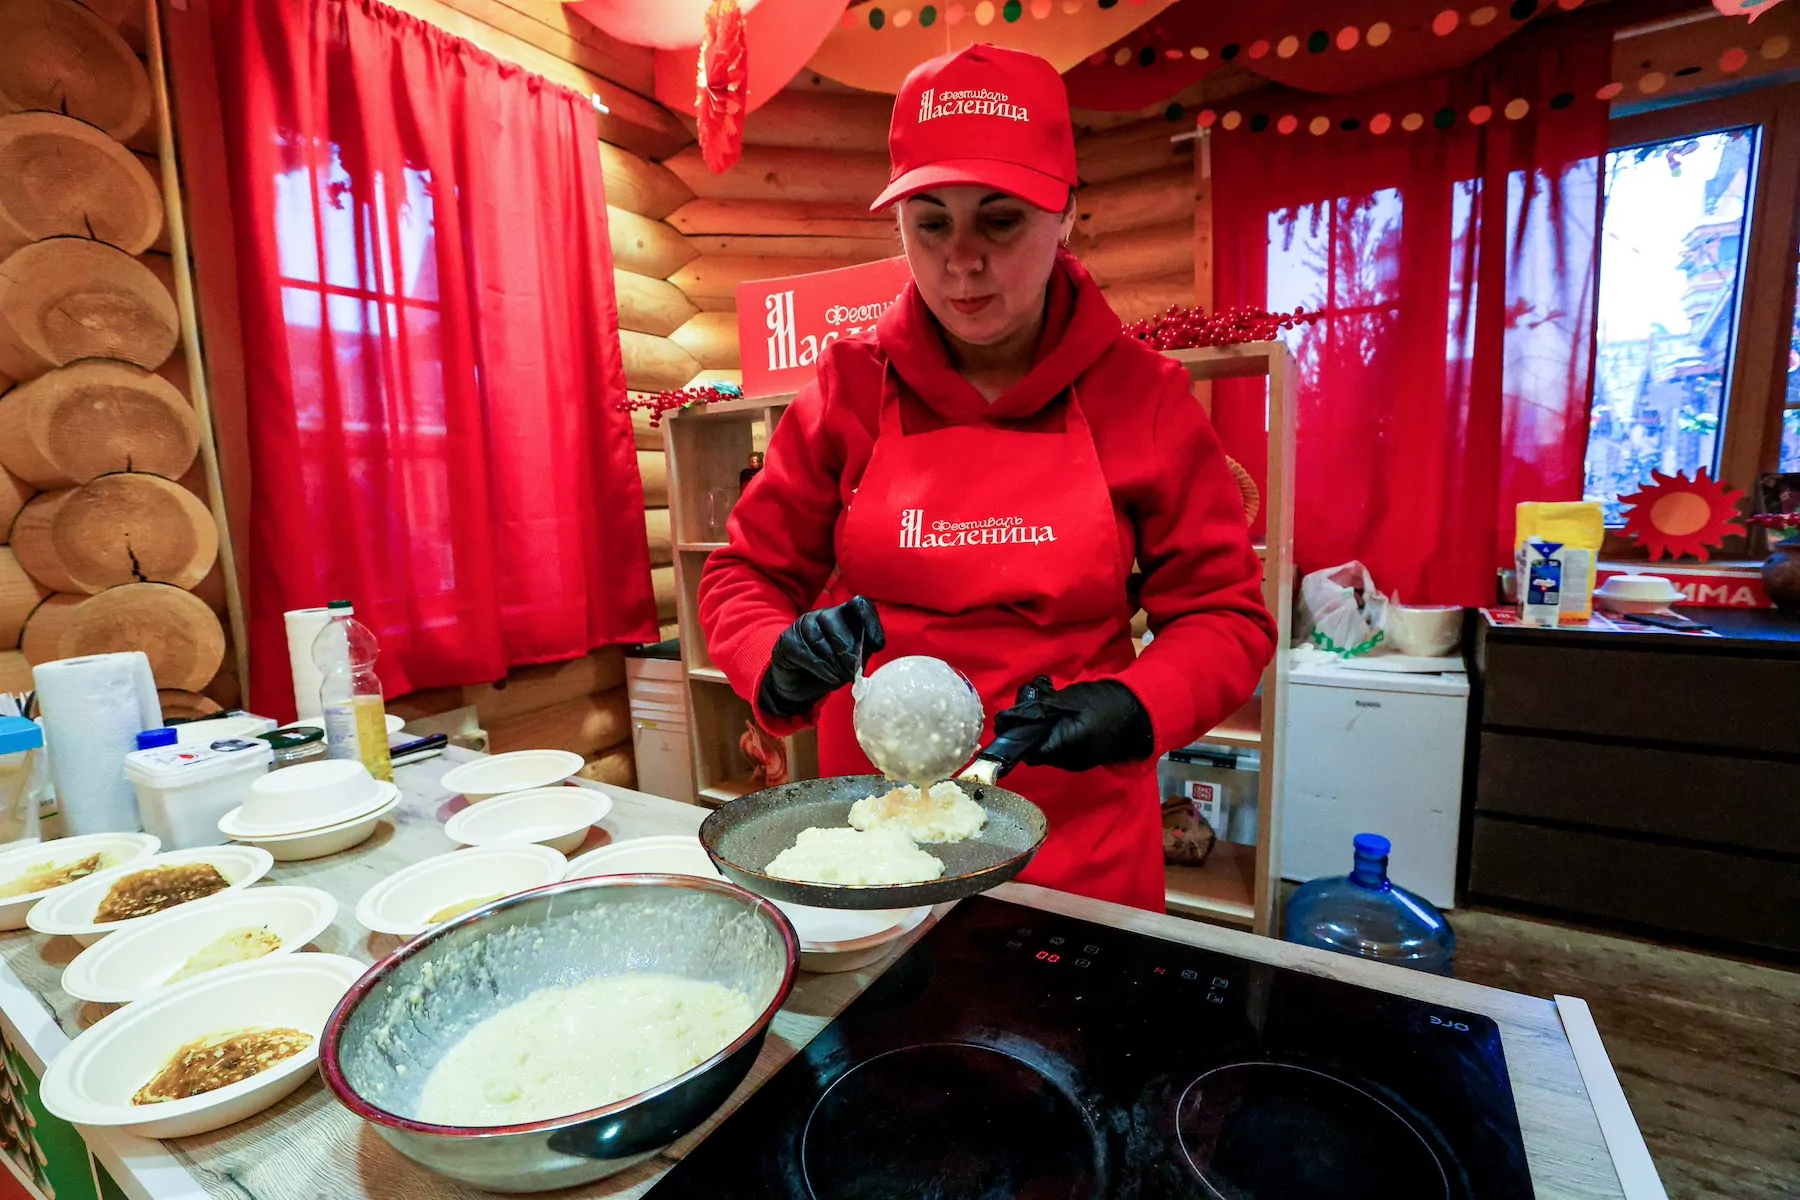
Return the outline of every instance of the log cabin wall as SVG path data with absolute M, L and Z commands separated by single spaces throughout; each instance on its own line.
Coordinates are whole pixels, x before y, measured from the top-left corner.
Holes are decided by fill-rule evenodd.
M 30 666 L 57 658 L 122 650 L 146 651 L 168 717 L 192 717 L 237 704 L 241 689 L 226 634 L 226 590 L 219 565 L 219 528 L 210 510 L 187 362 L 179 346 L 180 327 L 160 173 L 160 114 L 146 61 L 146 10 L 134 0 L 9 0 L 0 16 L 0 40 L 13 46 L 0 75 L 0 305 L 0 601 L 0 690 L 30 691 Z

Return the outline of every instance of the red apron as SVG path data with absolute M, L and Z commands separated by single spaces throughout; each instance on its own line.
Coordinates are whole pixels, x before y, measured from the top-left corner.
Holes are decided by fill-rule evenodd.
M 838 537 L 833 603 L 861 594 L 876 602 L 886 635 L 886 649 L 870 665 L 913 653 L 935 656 L 964 672 L 978 688 L 987 716 L 982 739 L 991 738 L 993 715 L 1014 704 L 1019 686 L 1042 673 L 1058 686 L 1117 673 L 1133 661 L 1125 579 L 1113 504 L 1088 425 L 1072 389 L 1061 403 L 1065 415 L 1063 432 L 1022 432 L 981 425 L 960 425 L 909 435 L 902 430 L 899 392 L 885 369 L 878 436 Z M 1076 772 L 1020 765 L 1001 782 L 1043 808 L 1050 833 L 1023 881 L 1162 912 L 1164 888 L 1160 809 L 1153 760 Z M 872 772 L 853 734 L 851 691 L 845 687 L 827 699 L 818 718 L 820 771 L 826 775 Z

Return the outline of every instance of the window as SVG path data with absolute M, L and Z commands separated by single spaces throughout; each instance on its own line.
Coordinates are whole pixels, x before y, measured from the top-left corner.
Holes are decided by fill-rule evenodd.
M 1610 525 L 1622 518 L 1618 499 L 1655 471 L 1690 473 L 1701 467 L 1756 500 L 1766 473 L 1800 471 L 1800 256 L 1800 87 L 1792 84 L 1616 116 L 1606 168 L 1593 387 L 1585 471 L 1585 496 L 1603 504 Z
M 1400 255 L 1403 203 L 1399 190 L 1390 188 L 1358 196 L 1341 197 L 1273 212 L 1269 217 L 1268 308 L 1280 312 L 1303 306 L 1316 315 L 1316 322 L 1302 327 L 1289 338 L 1305 377 L 1316 378 L 1322 358 L 1331 357 L 1338 366 L 1375 367 L 1378 347 L 1391 339 L 1398 314 Z
M 427 525 L 427 515 L 449 511 L 449 480 L 432 181 L 428 172 L 407 166 L 396 195 L 389 195 L 390 179 L 382 174 L 353 178 L 336 143 L 329 146 L 330 171 L 315 189 L 305 146 L 290 138 L 283 146 L 294 166 L 274 179 L 277 249 L 305 489 L 310 511 L 324 511 L 323 489 L 339 474 L 331 456 L 347 451 L 349 475 L 370 497 L 385 487 L 408 508 L 402 526 Z M 457 586 L 449 539 L 429 537 L 383 548 L 412 562 L 415 580 L 429 580 L 438 593 L 449 596 Z
M 1609 524 L 1623 521 L 1619 498 L 1649 481 L 1652 470 L 1676 475 L 1704 468 L 1717 476 L 1744 277 L 1742 257 L 1750 214 L 1759 129 L 1747 127 L 1654 141 L 1613 150 L 1606 162 L 1594 386 L 1585 469 L 1585 497 L 1602 503 Z
M 1782 472 L 1800 472 L 1800 261 L 1797 260 L 1795 274 L 1795 312 L 1791 323 L 1778 470 Z

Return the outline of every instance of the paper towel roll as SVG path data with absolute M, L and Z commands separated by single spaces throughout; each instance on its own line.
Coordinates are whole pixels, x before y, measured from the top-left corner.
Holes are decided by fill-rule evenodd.
M 138 732 L 162 726 L 160 705 L 147 655 L 136 651 L 59 660 L 35 666 L 33 676 L 65 835 L 136 831 L 142 829 L 133 785 L 123 776 L 123 757 L 134 750 Z
M 284 614 L 291 671 L 298 719 L 319 718 L 322 714 L 320 695 L 322 676 L 312 656 L 312 648 L 317 635 L 329 621 L 328 609 L 321 607 L 288 611 Z

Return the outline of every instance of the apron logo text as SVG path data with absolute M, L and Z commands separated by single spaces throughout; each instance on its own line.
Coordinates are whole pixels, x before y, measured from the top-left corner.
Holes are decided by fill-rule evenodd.
M 1028 525 L 1019 517 L 996 517 L 960 522 L 934 521 L 931 526 L 932 532 L 926 533 L 923 509 L 906 509 L 901 514 L 899 547 L 903 549 L 920 549 L 974 546 L 1051 543 L 1057 541 L 1052 525 Z

